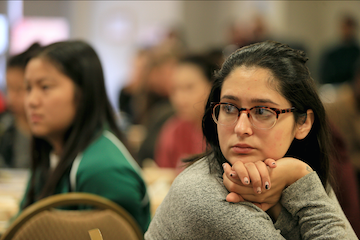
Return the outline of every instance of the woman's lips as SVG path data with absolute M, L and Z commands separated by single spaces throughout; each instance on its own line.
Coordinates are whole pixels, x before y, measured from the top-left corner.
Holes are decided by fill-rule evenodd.
M 231 147 L 231 148 L 235 153 L 240 154 L 247 154 L 251 152 L 254 148 L 246 144 L 238 144 Z
M 31 115 L 30 116 L 30 120 L 32 123 L 36 123 L 41 121 L 42 117 L 42 116 L 37 114 L 33 114 Z

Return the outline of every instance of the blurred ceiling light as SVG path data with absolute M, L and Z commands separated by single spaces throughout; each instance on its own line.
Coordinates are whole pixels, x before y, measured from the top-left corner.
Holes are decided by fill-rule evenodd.
M 107 13 L 107 14 L 102 20 L 101 28 L 102 36 L 107 40 L 110 42 L 115 43 L 123 43 L 127 42 L 132 41 L 133 35 L 133 30 L 134 28 L 132 19 L 130 15 L 120 11 L 114 11 Z
M 5 15 L 0 14 L 0 55 L 4 55 L 7 50 L 8 46 L 8 24 L 7 19 Z
M 13 26 L 11 30 L 10 37 L 10 49 L 9 51 L 10 55 L 17 54 L 25 50 L 32 44 L 37 41 L 41 45 L 47 45 L 54 42 L 61 41 L 69 39 L 69 24 L 65 18 L 55 17 L 25 17 Z
M 10 27 L 11 27 L 23 18 L 23 1 L 21 0 L 15 0 L 17 1 L 12 0 L 8 0 L 7 3 L 7 13 Z

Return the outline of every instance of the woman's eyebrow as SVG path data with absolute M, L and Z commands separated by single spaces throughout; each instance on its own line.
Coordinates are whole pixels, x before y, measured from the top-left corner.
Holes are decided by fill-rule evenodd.
M 269 99 L 262 99 L 258 98 L 254 98 L 250 100 L 252 101 L 250 102 L 255 103 L 270 103 L 275 105 L 279 105 L 278 106 L 280 105 L 276 103 Z
M 231 95 L 226 95 L 222 96 L 220 100 L 225 99 L 234 100 L 235 101 L 239 101 L 239 98 L 235 96 Z
M 40 83 L 45 81 L 48 79 L 46 77 L 43 77 L 33 80 L 34 83 Z M 27 79 L 29 78 L 25 78 L 23 79 L 27 82 L 31 82 L 32 80 Z
M 270 103 L 278 106 L 280 105 L 276 103 L 269 99 L 255 98 L 251 99 L 251 102 L 254 103 Z M 239 98 L 233 95 L 226 95 L 222 96 L 220 100 L 226 99 L 230 100 L 239 101 Z
M 33 80 L 32 82 L 32 80 L 24 79 L 24 83 L 27 84 L 34 84 L 38 85 L 45 84 L 52 84 L 57 82 L 52 78 L 45 77 L 41 77 L 41 78 Z

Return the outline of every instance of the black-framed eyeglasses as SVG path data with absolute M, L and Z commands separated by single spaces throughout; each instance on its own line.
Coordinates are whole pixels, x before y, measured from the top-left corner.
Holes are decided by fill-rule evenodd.
M 241 112 L 246 112 L 252 126 L 258 129 L 271 129 L 275 125 L 280 114 L 292 112 L 296 111 L 295 107 L 285 109 L 281 109 L 273 108 L 265 106 L 256 106 L 249 109 L 245 108 L 239 108 L 234 105 L 230 103 L 222 102 L 217 103 L 212 103 L 213 108 L 212 117 L 216 124 L 227 126 L 235 125 L 238 120 L 240 116 Z

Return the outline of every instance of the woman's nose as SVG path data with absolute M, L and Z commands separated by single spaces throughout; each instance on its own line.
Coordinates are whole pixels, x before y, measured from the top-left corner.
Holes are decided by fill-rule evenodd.
M 247 135 L 252 135 L 253 133 L 253 127 L 250 121 L 250 119 L 247 112 L 241 112 L 237 122 L 234 130 L 236 134 L 241 136 L 242 135 L 246 134 Z
M 33 108 L 38 106 L 40 102 L 39 94 L 38 94 L 36 90 L 32 90 L 28 91 L 26 96 L 25 99 L 25 107 L 28 107 Z

